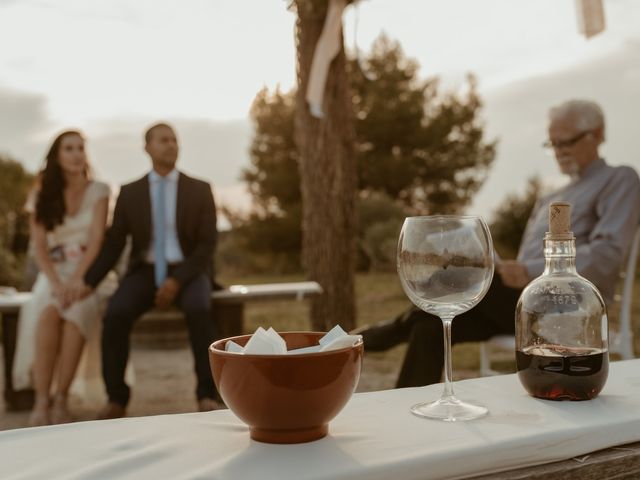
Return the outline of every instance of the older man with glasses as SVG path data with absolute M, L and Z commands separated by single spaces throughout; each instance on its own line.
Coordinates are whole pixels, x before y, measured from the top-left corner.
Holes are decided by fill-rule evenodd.
M 640 179 L 633 168 L 625 166 L 614 167 L 606 164 L 599 154 L 599 147 L 605 140 L 605 122 L 601 108 L 594 102 L 582 100 L 571 100 L 551 109 L 549 113 L 548 141 L 542 145 L 554 155 L 562 173 L 571 176 L 571 182 L 561 189 L 540 199 L 537 203 L 529 219 L 516 260 L 500 260 L 496 266 L 496 274 L 485 298 L 471 311 L 456 317 L 452 327 L 452 343 L 486 340 L 497 334 L 514 334 L 514 314 L 517 301 L 522 290 L 532 279 L 540 275 L 544 268 L 542 241 L 548 225 L 548 205 L 555 201 L 569 202 L 572 206 L 571 220 L 577 248 L 576 261 L 578 272 L 593 282 L 599 289 L 608 303 L 612 300 L 620 268 L 640 220 Z M 440 382 L 444 359 L 442 323 L 438 318 L 412 307 L 393 320 L 356 330 L 364 337 L 364 348 L 369 351 L 383 351 L 407 340 L 409 344 L 396 387 L 420 386 Z

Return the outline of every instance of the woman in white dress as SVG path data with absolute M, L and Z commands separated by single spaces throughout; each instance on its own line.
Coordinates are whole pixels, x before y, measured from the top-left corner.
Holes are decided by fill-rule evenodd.
M 101 302 L 95 293 L 79 301 L 84 286 L 83 276 L 98 253 L 103 239 L 107 218 L 109 189 L 106 184 L 90 180 L 83 135 L 75 131 L 66 131 L 55 139 L 46 157 L 46 165 L 40 176 L 39 188 L 35 192 L 31 228 L 35 256 L 40 272 L 32 290 L 33 295 L 29 305 L 25 306 L 20 316 L 14 380 L 17 385 L 33 382 L 36 394 L 34 407 L 30 419 L 31 426 L 72 421 L 67 405 L 68 392 L 74 378 L 86 340 L 91 336 L 99 321 L 101 312 Z M 56 394 L 50 398 L 55 373 Z

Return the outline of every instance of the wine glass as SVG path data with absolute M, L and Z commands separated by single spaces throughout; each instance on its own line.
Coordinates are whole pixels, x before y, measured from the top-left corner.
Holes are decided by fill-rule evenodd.
M 439 317 L 443 321 L 445 349 L 444 375 L 445 381 L 443 394 L 439 400 L 415 404 L 410 411 L 419 416 L 447 421 L 457 421 L 470 420 L 488 414 L 487 407 L 462 401 L 455 397 L 452 384 L 451 327 L 454 317 L 469 310 L 481 301 L 490 286 L 494 270 L 494 251 L 490 232 L 485 222 L 478 216 L 436 216 L 407 217 L 404 222 L 398 243 L 397 266 L 403 289 L 411 301 L 421 310 Z

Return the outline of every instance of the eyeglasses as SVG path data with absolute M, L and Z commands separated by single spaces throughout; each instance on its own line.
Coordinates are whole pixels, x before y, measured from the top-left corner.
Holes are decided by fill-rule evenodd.
M 592 132 L 592 130 L 587 130 L 580 133 L 569 139 L 555 142 L 551 140 L 547 140 L 542 144 L 543 148 L 549 151 L 556 149 L 567 148 L 574 146 L 578 142 L 588 134 Z

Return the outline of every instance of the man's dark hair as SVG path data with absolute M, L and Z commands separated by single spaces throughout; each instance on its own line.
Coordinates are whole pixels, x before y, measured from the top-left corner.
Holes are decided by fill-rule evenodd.
M 155 124 L 148 128 L 146 132 L 145 133 L 145 142 L 147 145 L 150 141 L 152 137 L 154 131 L 159 128 L 167 128 L 174 132 L 176 132 L 175 131 L 172 126 L 166 123 L 162 122 Z

